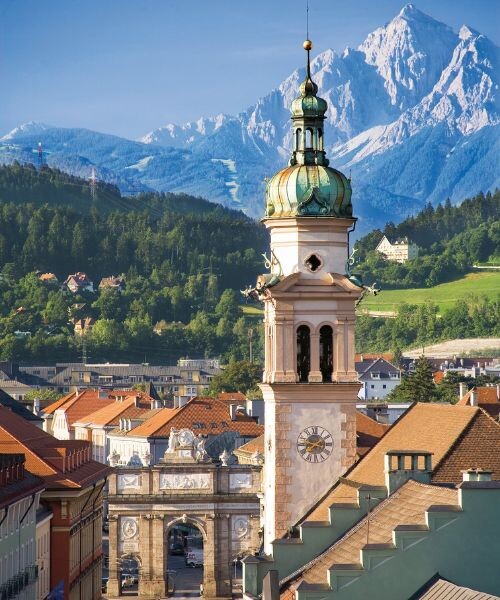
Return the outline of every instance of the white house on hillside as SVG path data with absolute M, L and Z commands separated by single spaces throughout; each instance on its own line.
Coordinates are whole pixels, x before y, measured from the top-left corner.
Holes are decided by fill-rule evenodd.
M 387 260 L 396 261 L 394 262 L 404 263 L 409 260 L 416 258 L 418 255 L 418 246 L 410 241 L 407 237 L 398 239 L 391 243 L 387 237 L 383 236 L 376 248 L 377 251 L 385 256 Z

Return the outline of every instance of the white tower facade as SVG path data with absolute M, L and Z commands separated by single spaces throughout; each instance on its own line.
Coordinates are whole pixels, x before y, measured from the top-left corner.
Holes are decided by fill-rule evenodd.
M 307 77 L 300 89 L 302 95 L 293 102 L 294 147 L 289 166 L 275 175 L 267 184 L 265 225 L 271 236 L 270 274 L 259 277 L 254 293 L 264 302 L 265 320 L 265 366 L 261 387 L 265 402 L 264 535 L 265 552 L 271 554 L 273 540 L 283 536 L 324 494 L 354 460 L 356 452 L 356 404 L 359 385 L 354 365 L 355 345 L 355 304 L 363 290 L 345 274 L 348 255 L 348 236 L 355 222 L 352 213 L 350 182 L 343 174 L 329 167 L 323 148 L 323 124 L 326 102 L 316 96 L 317 88 L 310 76 L 309 63 L 310 41 L 303 44 L 308 53 Z

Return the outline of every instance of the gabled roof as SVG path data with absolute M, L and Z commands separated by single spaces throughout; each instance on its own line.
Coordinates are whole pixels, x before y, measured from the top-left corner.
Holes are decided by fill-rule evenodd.
M 210 397 L 195 397 L 180 408 L 174 409 L 162 408 L 153 416 L 137 427 L 126 433 L 130 437 L 168 437 L 172 428 L 188 428 L 199 434 L 208 435 L 217 435 L 226 431 L 238 431 L 241 435 L 250 437 L 259 435 L 263 433 L 263 426 L 259 425 L 251 417 L 239 417 L 235 420 L 231 419 L 229 408 L 222 402 Z
M 0 453 L 0 476 L 2 480 L 2 485 L 0 485 L 0 509 L 1 509 L 44 489 L 43 481 L 25 470 L 24 465 L 25 458 L 23 454 L 14 454 Z M 18 468 L 16 475 L 12 476 L 12 469 Z M 6 475 L 10 470 L 10 476 L 8 481 Z
M 325 581 L 326 571 L 334 565 L 360 565 L 360 551 L 367 544 L 389 544 L 393 542 L 392 534 L 395 527 L 399 525 L 426 525 L 426 510 L 433 505 L 458 505 L 458 491 L 455 489 L 419 483 L 410 479 L 390 496 L 371 511 L 370 515 L 364 518 L 324 552 L 314 559 L 288 584 L 281 597 L 289 598 L 290 586 L 294 588 L 303 581 L 310 583 L 317 583 Z
M 391 363 L 383 358 L 380 357 L 374 360 L 365 360 L 355 363 L 355 368 L 360 380 L 372 373 L 379 373 L 382 378 L 388 378 L 390 373 L 399 373 L 399 369 Z
M 386 432 L 390 428 L 390 424 L 382 424 L 369 417 L 360 411 L 356 411 L 356 422 L 357 444 L 357 454 L 362 457 L 369 449 L 373 447 Z
M 54 414 L 56 410 L 62 411 L 65 413 L 69 426 L 73 427 L 75 422 L 81 422 L 85 416 L 98 410 L 116 401 L 106 393 L 103 398 L 100 394 L 98 390 L 91 389 L 87 389 L 80 392 L 73 392 L 43 409 L 43 413 L 49 415 Z
M 42 423 L 43 419 L 33 413 L 29 410 L 21 403 L 17 401 L 4 391 L 5 390 L 0 389 L 0 405 L 7 409 L 11 410 L 12 412 L 28 421 L 35 423 Z
M 423 589 L 419 590 L 410 600 L 498 600 L 498 596 L 494 596 L 488 593 L 480 592 L 461 586 L 456 585 L 440 577 L 433 577 L 431 581 L 426 584 Z
M 17 453 L 24 454 L 26 460 L 25 467 L 27 471 L 43 479 L 45 490 L 62 489 L 80 489 L 101 480 L 111 472 L 111 468 L 90 459 L 90 444 L 84 441 L 76 440 L 59 440 L 5 408 L 0 407 L 0 453 Z
M 261 435 L 253 439 L 239 447 L 233 451 L 237 456 L 241 453 L 241 455 L 246 456 L 250 456 L 256 452 L 256 451 L 262 454 L 264 453 L 264 434 Z
M 384 457 L 387 451 L 398 449 L 426 451 L 432 452 L 433 476 L 444 482 L 444 478 L 449 478 L 447 483 L 460 483 L 462 474 L 456 472 L 470 468 L 471 452 L 478 451 L 473 439 L 481 433 L 481 439 L 488 441 L 481 459 L 490 464 L 474 466 L 493 469 L 495 473 L 493 477 L 500 478 L 500 453 L 494 449 L 500 447 L 500 424 L 496 423 L 479 408 L 474 407 L 439 404 L 416 403 L 397 420 L 375 446 L 357 463 L 351 468 L 339 482 L 335 482 L 327 493 L 302 520 L 328 521 L 329 507 L 336 502 L 346 502 L 356 498 L 356 488 L 344 481 L 376 486 L 385 485 L 384 470 Z
M 473 393 L 477 393 L 477 400 L 478 406 L 484 409 L 491 416 L 498 417 L 500 413 L 500 395 L 497 386 L 474 387 L 457 402 L 457 405 L 462 406 L 469 406 L 471 405 Z
M 95 425 L 96 426 L 117 426 L 120 418 L 137 419 L 145 416 L 152 410 L 152 399 L 147 400 L 144 393 L 138 402 L 135 396 L 130 396 L 122 400 L 116 400 L 94 412 L 88 414 L 79 422 L 73 423 L 73 426 Z

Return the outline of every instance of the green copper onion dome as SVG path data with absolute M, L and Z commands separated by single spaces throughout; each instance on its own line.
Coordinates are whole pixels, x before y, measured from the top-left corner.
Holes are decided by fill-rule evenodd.
M 323 128 L 327 104 L 325 100 L 317 96 L 318 87 L 312 80 L 310 70 L 310 51 L 313 44 L 307 39 L 303 46 L 307 52 L 307 69 L 306 78 L 300 87 L 300 96 L 293 101 L 291 108 L 294 138 L 292 155 L 288 167 L 278 172 L 266 184 L 266 207 L 265 218 L 276 218 L 304 216 L 309 217 L 352 217 L 352 212 L 350 180 L 338 171 L 328 166 L 329 162 L 324 151 Z

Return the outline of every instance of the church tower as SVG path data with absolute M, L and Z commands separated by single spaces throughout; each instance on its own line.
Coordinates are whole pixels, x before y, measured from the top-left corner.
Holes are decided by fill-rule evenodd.
M 271 234 L 270 273 L 259 277 L 256 288 L 251 292 L 264 302 L 265 318 L 265 367 L 261 387 L 265 402 L 264 542 L 266 553 L 271 553 L 271 542 L 286 533 L 354 461 L 356 449 L 356 401 L 359 388 L 354 363 L 355 302 L 364 290 L 345 274 L 348 257 L 348 236 L 356 220 L 352 215 L 350 180 L 337 170 L 329 167 L 324 148 L 324 122 L 327 103 L 317 96 L 318 88 L 311 78 L 310 67 L 311 41 L 303 43 L 307 54 L 307 72 L 298 97 L 292 102 L 293 146 L 289 166 L 277 173 L 267 182 L 264 224 Z

